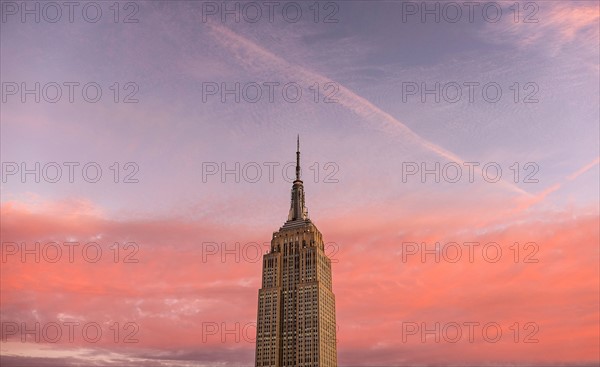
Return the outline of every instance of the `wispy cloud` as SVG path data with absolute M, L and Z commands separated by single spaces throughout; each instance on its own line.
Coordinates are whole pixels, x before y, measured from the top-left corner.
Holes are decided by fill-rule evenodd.
M 584 166 L 575 172 L 567 176 L 567 180 L 571 180 L 570 181 L 574 180 L 581 175 L 585 173 L 597 165 L 600 164 L 600 157 L 598 157 L 588 164 Z
M 376 106 L 365 98 L 357 94 L 340 83 L 297 64 L 293 64 L 267 50 L 267 49 L 245 38 L 222 25 L 213 22 L 209 24 L 215 38 L 219 39 L 222 46 L 227 48 L 240 64 L 253 67 L 260 66 L 265 69 L 267 64 L 284 73 L 291 74 L 302 80 L 317 81 L 322 84 L 331 82 L 338 86 L 340 93 L 335 96 L 341 105 L 345 107 L 373 125 L 389 133 L 435 154 L 442 158 L 462 164 L 466 162 L 461 157 L 420 136 L 399 120 Z M 524 195 L 530 195 L 525 191 L 508 181 L 502 180 L 501 184 L 512 191 Z

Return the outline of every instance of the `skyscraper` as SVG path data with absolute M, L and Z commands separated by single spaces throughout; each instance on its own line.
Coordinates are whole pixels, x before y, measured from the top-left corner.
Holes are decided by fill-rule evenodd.
M 278 231 L 273 233 L 270 249 L 263 257 L 262 287 L 259 291 L 256 346 L 256 367 L 281 367 L 285 366 L 306 367 L 337 367 L 335 308 L 335 297 L 332 291 L 331 260 L 325 255 L 322 235 L 309 218 L 305 202 L 303 183 L 300 178 L 300 154 L 298 137 L 296 157 L 296 178 L 292 185 L 291 202 L 288 219 Z

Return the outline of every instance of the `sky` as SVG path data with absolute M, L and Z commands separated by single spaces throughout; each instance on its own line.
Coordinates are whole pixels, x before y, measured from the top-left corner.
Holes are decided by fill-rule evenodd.
M 600 360 L 599 188 L 600 9 L 598 1 L 456 2 L 356 1 L 236 2 L 164 1 L 82 2 L 0 2 L 1 156 L 2 163 L 0 292 L 1 324 L 0 362 L 5 366 L 254 366 L 257 297 L 261 282 L 261 254 L 268 250 L 271 237 L 287 219 L 297 135 L 300 139 L 302 173 L 309 215 L 323 235 L 332 264 L 339 366 L 597 365 Z

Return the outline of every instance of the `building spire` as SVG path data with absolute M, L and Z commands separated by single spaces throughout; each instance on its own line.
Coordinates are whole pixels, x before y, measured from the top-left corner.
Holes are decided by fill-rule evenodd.
M 308 212 L 305 203 L 303 184 L 301 180 L 300 167 L 300 159 L 299 138 L 298 134 L 297 141 L 296 164 L 296 178 L 293 183 L 291 195 L 291 202 L 290 209 L 288 217 L 288 221 L 304 220 L 308 219 Z
M 299 181 L 300 181 L 300 160 L 299 135 L 298 133 L 297 139 L 297 143 L 296 162 L 296 180 Z

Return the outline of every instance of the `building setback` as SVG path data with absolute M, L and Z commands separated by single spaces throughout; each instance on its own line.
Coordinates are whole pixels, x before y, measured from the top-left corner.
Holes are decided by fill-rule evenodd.
M 303 183 L 300 179 L 300 155 L 298 138 L 296 157 L 296 178 L 292 187 L 290 208 L 288 219 L 278 231 L 273 233 L 270 249 L 263 257 L 262 287 L 259 291 L 256 346 L 256 367 L 337 367 L 335 303 L 335 297 L 332 290 L 331 261 L 324 252 L 324 244 L 321 233 L 309 218 L 305 202 Z

